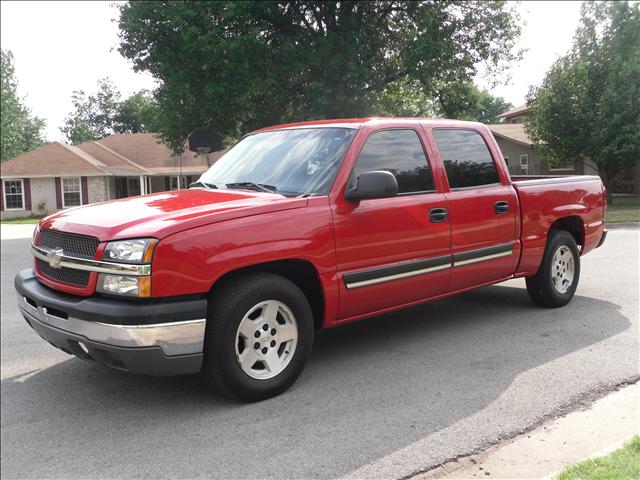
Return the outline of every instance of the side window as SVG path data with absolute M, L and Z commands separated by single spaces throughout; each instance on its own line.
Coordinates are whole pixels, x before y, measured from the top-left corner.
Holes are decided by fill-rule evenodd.
M 500 179 L 497 170 L 487 146 L 480 134 L 472 130 L 454 129 L 434 129 L 433 135 L 437 144 L 445 169 L 450 187 L 455 188 L 471 187 L 499 183 Z
M 400 194 L 414 193 L 434 190 L 434 184 L 425 153 L 417 133 L 410 129 L 394 129 L 374 133 L 368 137 L 358 158 L 352 175 L 357 179 L 364 172 L 380 170 L 385 170 L 394 174 L 397 180 Z

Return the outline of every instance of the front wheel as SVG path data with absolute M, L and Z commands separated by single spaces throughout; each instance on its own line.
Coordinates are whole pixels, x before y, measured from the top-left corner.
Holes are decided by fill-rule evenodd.
M 564 230 L 555 230 L 550 233 L 541 265 L 536 275 L 526 278 L 526 286 L 531 299 L 536 303 L 543 306 L 553 308 L 566 305 L 573 297 L 578 284 L 580 273 L 580 258 L 577 245 L 573 236 Z
M 203 373 L 207 381 L 224 392 L 242 400 L 253 401 L 265 399 L 283 392 L 293 384 L 302 371 L 311 350 L 313 339 L 313 316 L 308 302 L 302 291 L 288 279 L 277 275 L 265 273 L 246 275 L 227 282 L 214 290 L 210 299 L 204 347 Z

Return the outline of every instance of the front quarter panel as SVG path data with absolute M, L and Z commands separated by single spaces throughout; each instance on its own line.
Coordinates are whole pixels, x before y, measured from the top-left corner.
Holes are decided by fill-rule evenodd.
M 307 207 L 250 216 L 199 227 L 174 234 L 162 240 L 155 250 L 152 271 L 152 297 L 159 297 L 207 293 L 218 279 L 225 274 L 244 267 L 273 261 L 291 259 L 308 261 L 314 266 L 320 278 L 325 296 L 325 318 L 331 318 L 337 308 L 337 292 L 335 267 L 334 239 L 328 197 L 309 198 Z

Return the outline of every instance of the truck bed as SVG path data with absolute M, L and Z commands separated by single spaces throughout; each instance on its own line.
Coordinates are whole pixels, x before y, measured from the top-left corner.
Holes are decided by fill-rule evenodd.
M 571 222 L 582 227 L 583 236 L 576 241 L 580 246 L 580 254 L 583 255 L 597 246 L 604 232 L 604 211 L 606 206 L 602 182 L 598 176 L 574 175 L 570 176 L 512 176 L 512 183 L 518 195 L 520 206 L 522 254 L 516 275 L 527 276 L 535 274 L 543 256 L 548 232 L 559 222 Z

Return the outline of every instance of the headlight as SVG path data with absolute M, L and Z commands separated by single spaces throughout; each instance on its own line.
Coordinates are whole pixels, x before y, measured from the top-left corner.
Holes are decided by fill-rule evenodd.
M 142 264 L 143 263 L 150 263 L 156 245 L 159 240 L 146 238 L 148 239 L 135 239 L 109 242 L 107 245 L 103 254 L 103 260 L 108 261 Z
M 98 278 L 97 291 L 105 293 L 129 296 L 138 297 L 149 297 L 151 294 L 151 285 L 150 276 L 128 276 L 120 275 L 100 274 Z

